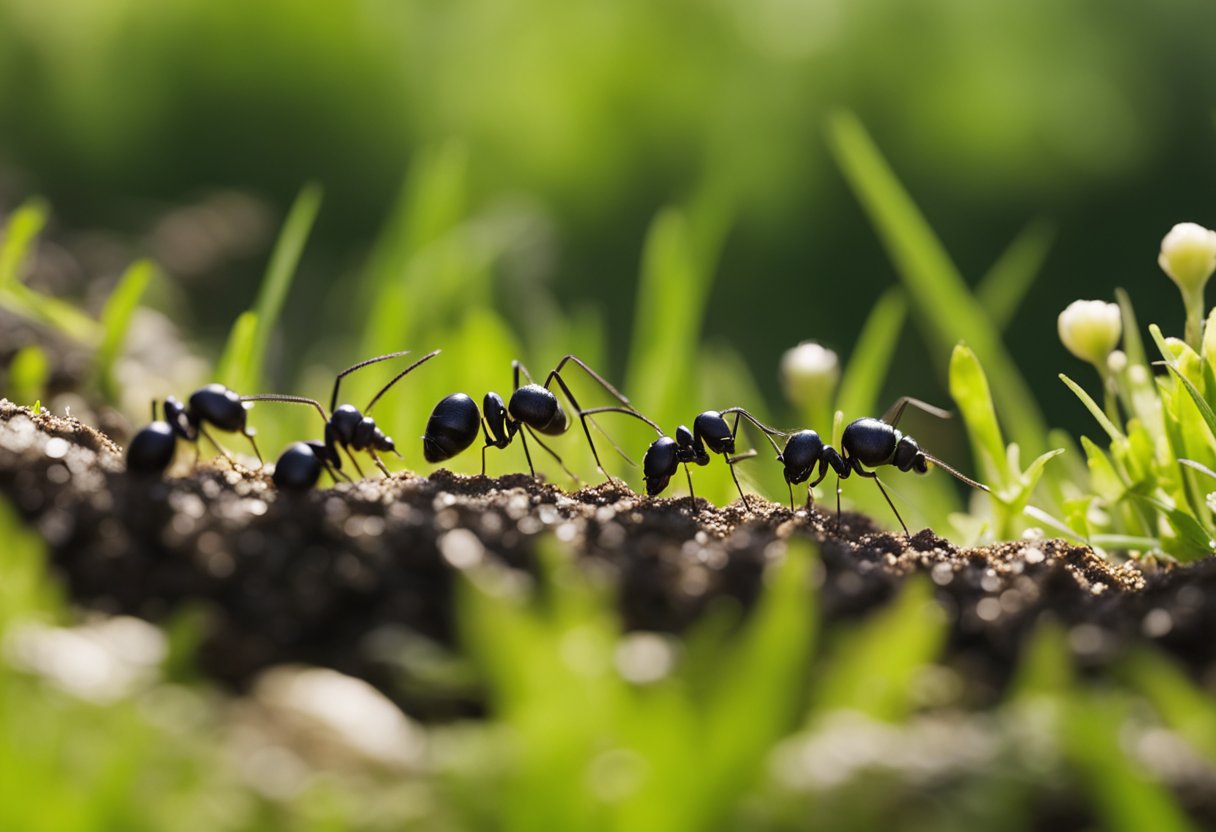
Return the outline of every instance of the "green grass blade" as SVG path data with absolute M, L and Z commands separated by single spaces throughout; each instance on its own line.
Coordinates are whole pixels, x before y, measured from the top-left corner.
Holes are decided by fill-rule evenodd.
M 215 370 L 215 379 L 235 390 L 244 391 L 255 389 L 243 384 L 251 376 L 248 369 L 254 347 L 254 341 L 257 328 L 257 314 L 252 311 L 246 311 L 237 318 L 230 331 L 225 350 Z
M 1167 367 L 1181 383 L 1195 405 L 1212 435 L 1216 438 L 1216 413 L 1205 399 L 1202 394 L 1195 386 L 1174 364 L 1166 362 Z
M 1122 314 L 1122 328 L 1123 350 L 1127 356 L 1129 365 L 1147 366 L 1147 359 L 1133 306 L 1127 292 L 1121 288 L 1116 288 L 1115 295 Z
M 323 191 L 318 184 L 310 183 L 303 188 L 293 204 L 278 238 L 253 308 L 256 316 L 256 323 L 248 352 L 248 363 L 243 366 L 243 375 L 236 390 L 259 390 L 267 347 L 298 266 L 303 250 L 320 208 Z
M 1113 441 L 1119 442 L 1127 440 L 1102 409 L 1084 389 L 1065 374 L 1061 373 L 1059 377 L 1080 400 L 1095 418 L 1103 429 Z
M 898 722 L 907 716 L 912 706 L 909 692 L 916 674 L 937 657 L 947 635 L 947 618 L 933 597 L 932 585 L 926 580 L 908 580 L 902 591 L 888 607 L 873 615 L 842 639 L 819 679 L 813 705 L 814 716 L 835 709 L 856 710 L 878 720 Z
M 955 346 L 951 356 L 949 372 L 949 384 L 950 392 L 961 413 L 978 460 L 986 460 L 988 469 L 996 480 L 996 490 L 1003 491 L 1013 484 L 1015 475 L 1010 467 L 1005 444 L 997 418 L 986 375 L 975 353 L 966 345 L 961 343 Z
M 976 298 L 987 312 L 992 323 L 1003 331 L 1008 327 L 1034 281 L 1040 272 L 1053 244 L 1056 234 L 1055 226 L 1043 220 L 1035 220 L 1022 230 L 976 287 Z
M 987 369 L 995 396 L 1002 410 L 1010 436 L 1025 452 L 1036 455 L 1045 451 L 1046 424 L 1038 410 L 1030 390 L 1000 340 L 998 330 L 973 295 L 950 258 L 856 116 L 844 110 L 831 116 L 828 125 L 829 145 L 842 172 L 871 219 L 919 313 L 925 337 L 943 365 L 957 341 L 967 341 Z
M 1065 754 L 1080 776 L 1082 786 L 1087 791 L 1104 829 L 1114 832 L 1141 832 L 1150 828 L 1156 832 L 1186 832 L 1194 828 L 1168 790 L 1146 776 L 1142 766 L 1129 758 L 1121 743 L 1121 733 L 1130 716 L 1128 703 L 1110 696 L 1078 695 L 1070 702 L 1061 724 Z
M 49 216 L 49 207 L 45 201 L 40 199 L 32 199 L 23 204 L 12 213 L 4 230 L 3 243 L 0 247 L 0 288 L 5 288 L 19 282 L 21 269 L 29 254 L 35 239 L 45 226 Z
M 45 395 L 46 385 L 50 375 L 50 363 L 46 354 L 38 345 L 30 345 L 20 349 L 14 354 L 8 369 L 8 385 L 7 396 L 13 401 L 19 404 L 36 403 Z
M 687 420 L 687 402 L 697 397 L 688 382 L 712 280 L 712 271 L 693 246 L 693 231 L 685 214 L 675 209 L 666 209 L 652 222 L 645 246 L 634 321 L 626 390 L 638 408 L 669 429 L 680 419 Z
M 904 291 L 893 287 L 882 295 L 869 313 L 845 370 L 837 398 L 836 408 L 854 418 L 877 411 L 877 398 L 887 374 L 894 351 L 901 335 L 907 311 L 907 302 Z
M 150 261 L 142 260 L 131 265 L 120 279 L 103 310 L 101 320 L 103 335 L 95 358 L 96 376 L 103 395 L 112 403 L 116 401 L 118 394 L 113 376 L 113 366 L 123 345 L 135 309 L 157 270 Z

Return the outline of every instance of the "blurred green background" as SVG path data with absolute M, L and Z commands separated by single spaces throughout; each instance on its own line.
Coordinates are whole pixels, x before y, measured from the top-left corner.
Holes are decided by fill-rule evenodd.
M 433 216 L 469 221 L 484 277 L 450 285 L 500 313 L 531 359 L 547 366 L 578 341 L 559 342 L 552 322 L 607 335 L 601 370 L 622 382 L 630 344 L 653 337 L 634 326 L 664 327 L 672 309 L 637 314 L 635 295 L 648 228 L 666 206 L 682 207 L 713 283 L 691 306 L 706 306 L 701 343 L 728 345 L 742 356 L 768 402 L 779 402 L 776 368 L 781 352 L 803 339 L 818 339 L 848 356 L 878 293 L 895 282 L 895 271 L 828 152 L 824 119 L 836 107 L 856 112 L 973 285 L 1028 223 L 1043 218 L 1055 232 L 1050 254 L 1005 338 L 1054 425 L 1088 429 L 1089 415 L 1066 398 L 1055 374 L 1071 362 L 1054 335 L 1055 314 L 1075 297 L 1110 297 L 1114 285 L 1128 287 L 1142 320 L 1180 325 L 1182 309 L 1152 260 L 1161 237 L 1178 220 L 1216 225 L 1216 50 L 1216 4 L 1202 0 L 971 3 L 966 0 L 757 0 L 753 2 L 387 2 L 181 0 L 170 5 L 117 0 L 0 0 L 0 197 L 6 210 L 34 193 L 50 200 L 59 228 L 94 229 L 156 259 L 172 279 L 151 297 L 214 357 L 235 316 L 252 303 L 276 228 L 304 182 L 319 182 L 326 196 L 271 349 L 272 382 L 293 384 L 310 361 L 340 367 L 378 343 L 370 272 L 396 268 L 381 231 L 403 223 L 398 197 L 406 180 L 406 207 L 426 202 Z M 906 330 L 881 397 L 910 393 L 947 404 L 944 362 L 929 360 L 916 331 Z M 408 316 L 442 318 L 461 301 L 420 292 Z M 442 235 L 444 220 L 414 220 L 406 248 Z M 96 235 L 76 234 L 71 253 L 107 264 Z M 489 376 L 505 389 L 510 355 L 484 355 Z M 435 193 L 418 197 L 420 170 L 429 175 Z M 402 343 L 419 351 L 446 344 Z M 422 280 L 445 281 L 441 267 Z

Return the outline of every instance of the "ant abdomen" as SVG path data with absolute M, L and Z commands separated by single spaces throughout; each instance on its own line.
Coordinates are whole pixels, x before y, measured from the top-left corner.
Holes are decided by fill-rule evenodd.
M 222 384 L 212 383 L 194 392 L 188 399 L 188 410 L 196 420 L 210 423 L 220 430 L 228 432 L 243 432 L 246 426 L 247 412 L 250 406 L 247 402 L 243 402 L 238 394 Z
M 735 440 L 726 421 L 718 411 L 704 411 L 694 419 L 693 435 L 700 437 L 711 452 L 723 454 L 733 454 L 735 450 Z
M 564 410 L 560 405 L 555 394 L 538 384 L 528 384 L 514 391 L 509 402 L 508 409 L 510 416 L 516 421 L 526 424 L 536 431 L 549 435 L 560 435 L 568 429 L 568 418 Z
M 324 443 L 315 442 L 295 442 L 284 451 L 276 463 L 272 478 L 276 487 L 285 491 L 305 491 L 312 488 L 317 482 L 324 467 L 322 460 L 327 453 Z
M 127 466 L 129 471 L 148 474 L 163 472 L 172 461 L 176 448 L 176 433 L 167 421 L 154 421 L 135 434 L 131 441 L 127 450 Z
M 679 461 L 679 446 L 675 439 L 667 436 L 662 436 L 651 443 L 643 458 L 643 472 L 648 496 L 655 496 L 661 493 L 669 484 L 672 474 L 677 468 Z
M 782 452 L 778 458 L 784 465 L 785 480 L 793 484 L 800 484 L 811 477 L 823 456 L 825 444 L 819 434 L 813 430 L 801 430 L 790 435 Z
M 889 424 L 879 419 L 865 417 L 853 421 L 844 429 L 841 440 L 841 446 L 848 456 L 856 459 L 868 468 L 891 463 L 896 452 L 901 436 L 897 430 Z
M 455 393 L 445 397 L 435 407 L 427 423 L 423 440 L 424 457 L 430 463 L 442 462 L 457 455 L 466 449 L 477 439 L 480 426 L 480 414 L 474 399 L 463 393 Z M 485 397 L 488 411 L 492 396 L 497 400 L 501 409 L 501 398 L 491 392 Z

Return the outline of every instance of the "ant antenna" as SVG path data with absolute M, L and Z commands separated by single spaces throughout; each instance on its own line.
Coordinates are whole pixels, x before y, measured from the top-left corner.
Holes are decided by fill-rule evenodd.
M 364 414 L 368 414 L 374 404 L 378 401 L 380 397 L 405 376 L 422 364 L 438 355 L 441 351 L 439 348 L 421 358 L 399 373 L 384 386 L 371 400 L 364 410 Z M 335 397 L 337 388 L 335 382 Z
M 409 350 L 382 355 L 367 359 L 349 367 L 342 371 L 336 376 L 331 401 L 330 411 L 334 411 L 337 407 L 339 387 L 341 380 L 347 375 L 357 370 L 372 364 L 409 354 Z
M 151 421 L 157 421 L 157 410 L 158 402 L 156 399 L 152 399 L 151 404 Z
M 314 407 L 320 415 L 323 421 L 327 424 L 329 423 L 329 418 L 319 402 L 310 398 L 296 396 L 277 394 L 260 394 L 256 395 L 241 396 L 240 401 L 263 401 L 293 403 L 308 405 Z
M 634 468 L 638 465 L 628 455 L 594 419 L 590 418 L 593 414 L 611 412 L 623 413 L 634 417 L 644 422 L 655 430 L 660 437 L 664 435 L 660 426 L 652 420 L 631 407 L 611 406 L 604 406 L 581 411 L 580 414 L 588 419 L 607 440 L 622 458 Z
M 881 420 L 892 427 L 896 427 L 908 404 L 928 414 L 941 419 L 951 419 L 953 413 L 912 397 L 904 396 L 896 400 L 884 415 Z
M 739 417 L 743 417 L 760 430 L 768 440 L 777 454 L 781 455 L 781 450 L 773 439 L 773 435 L 788 436 L 790 433 L 767 426 L 743 408 L 739 407 L 734 407 L 721 411 L 721 415 L 736 414 L 736 419 L 732 434 L 732 438 L 736 436 L 739 423 Z
M 987 486 L 966 476 L 948 464 L 922 450 L 921 452 L 925 459 L 950 474 L 957 479 L 967 485 L 976 489 L 991 493 L 991 489 Z

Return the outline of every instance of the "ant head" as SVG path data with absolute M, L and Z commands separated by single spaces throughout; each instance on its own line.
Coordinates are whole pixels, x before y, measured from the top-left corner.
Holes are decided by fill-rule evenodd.
M 373 431 L 372 446 L 377 451 L 394 454 L 401 459 L 401 454 L 396 450 L 394 440 L 379 429 L 377 428 Z
M 920 475 L 928 472 L 928 463 L 925 456 L 914 439 L 905 435 L 900 437 L 894 452 L 893 464 L 901 471 L 914 471 Z
M 643 458 L 643 471 L 648 496 L 658 495 L 666 488 L 679 463 L 679 447 L 676 441 L 664 435 L 652 442 Z
M 519 388 L 512 394 L 508 407 L 508 412 L 512 418 L 542 433 L 553 435 L 564 433 L 568 425 L 567 416 L 554 394 L 544 387 L 533 383 Z
M 813 430 L 803 430 L 790 435 L 782 453 L 778 458 L 783 463 L 786 482 L 795 484 L 803 482 L 808 479 L 823 456 L 825 446 L 819 434 Z
M 712 453 L 733 454 L 735 450 L 735 440 L 724 417 L 717 411 L 705 411 L 697 416 L 694 422 L 694 433 L 703 440 Z

